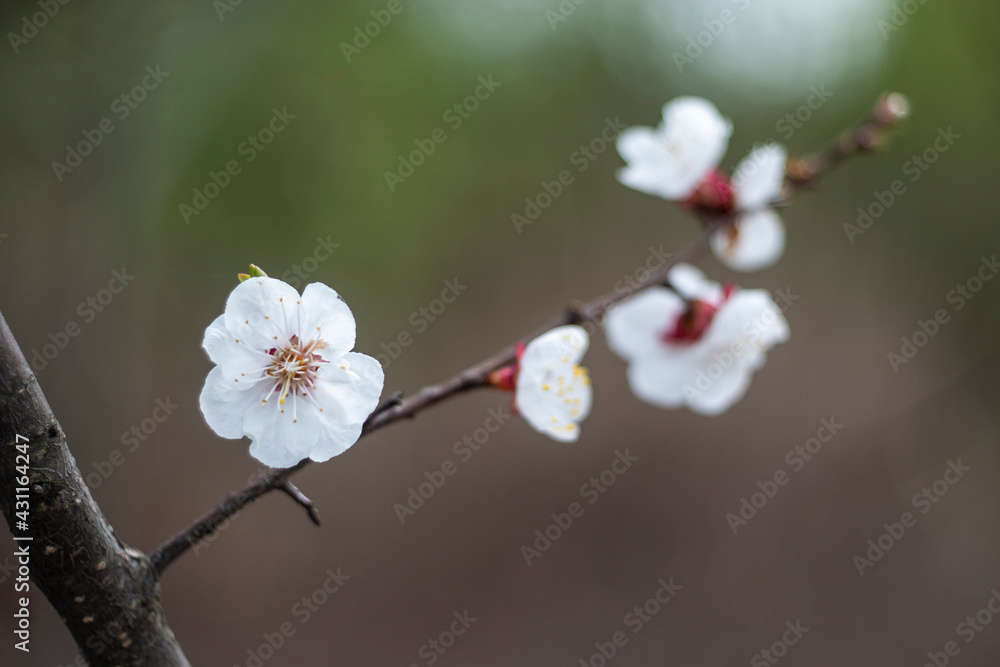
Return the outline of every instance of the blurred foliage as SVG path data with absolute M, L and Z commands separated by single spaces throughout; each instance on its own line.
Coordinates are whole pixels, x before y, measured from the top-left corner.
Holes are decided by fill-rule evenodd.
M 245 445 L 210 439 L 194 406 L 208 363 L 196 346 L 249 261 L 279 278 L 326 239 L 340 246 L 310 275 L 343 293 L 359 321 L 359 351 L 373 353 L 409 326 L 407 316 L 436 296 L 443 280 L 459 276 L 470 292 L 386 374 L 388 390 L 437 380 L 529 331 L 570 300 L 603 293 L 645 261 L 649 245 L 675 249 L 697 232 L 693 219 L 669 204 L 627 189 L 614 180 L 621 161 L 612 148 L 597 157 L 532 225 L 517 234 L 510 218 L 572 162 L 573 153 L 599 135 L 609 117 L 628 125 L 657 123 L 662 104 L 680 94 L 708 95 L 736 126 L 725 165 L 732 166 L 755 142 L 780 137 L 777 125 L 822 85 L 834 93 L 787 142 L 793 154 L 815 151 L 861 115 L 883 89 L 900 90 L 910 97 L 914 114 L 880 155 L 852 160 L 784 211 L 790 244 L 784 262 L 762 274 L 732 276 L 710 258 L 703 262 L 712 277 L 807 294 L 789 317 L 796 335 L 755 386 L 747 405 L 773 407 L 775 425 L 739 411 L 722 425 L 632 404 L 613 360 L 617 388 L 587 424 L 596 440 L 660 442 L 664 428 L 697 428 L 706 440 L 723 441 L 729 427 L 779 444 L 777 428 L 811 427 L 837 391 L 861 403 L 907 401 L 994 350 L 1000 292 L 995 284 L 947 330 L 948 344 L 927 352 L 902 384 L 885 365 L 885 350 L 942 304 L 948 290 L 1000 247 L 995 208 L 996 147 L 1000 144 L 997 15 L 995 3 L 927 1 L 898 30 L 882 34 L 875 19 L 891 16 L 891 2 L 753 2 L 694 62 L 678 73 L 671 55 L 730 3 L 645 1 L 401 0 L 402 10 L 347 62 L 343 46 L 390 3 L 244 0 L 219 16 L 217 2 L 68 3 L 16 53 L 5 43 L 0 70 L 0 220 L 3 311 L 26 351 L 40 346 L 122 265 L 139 278 L 40 378 L 81 460 L 97 460 L 159 395 L 179 395 L 185 417 L 168 425 L 190 437 L 162 441 L 96 495 L 128 540 L 147 548 L 246 476 Z M 429 441 L 448 446 L 458 431 L 418 423 L 411 449 L 364 450 L 382 466 L 329 465 L 323 474 L 365 487 L 389 518 L 390 495 L 410 482 Z M 853 246 L 841 228 L 902 174 L 903 165 L 949 126 L 962 137 Z M 109 116 L 115 128 L 78 167 L 58 181 L 51 165 Z M 384 175 L 439 127 L 448 136 L 415 172 L 391 192 Z M 189 224 L 178 211 L 233 159 L 242 169 Z M 115 99 L 142 82 L 148 65 L 170 73 L 125 119 L 111 111 Z M 455 129 L 442 116 L 491 75 L 503 84 Z M 268 124 L 275 108 L 296 116 L 250 163 L 239 147 Z M 562 450 L 539 447 L 501 473 L 527 477 Z M 4 31 L 17 31 L 38 4 L 19 0 L 0 9 Z M 205 467 L 190 499 L 170 486 L 170 472 L 184 479 L 194 474 L 175 446 Z M 398 547 L 399 525 L 377 528 L 360 509 L 354 530 L 370 530 L 376 543 Z M 222 601 L 246 588 L 243 574 L 214 569 Z M 187 570 L 196 582 L 173 593 L 186 610 L 201 609 L 198 569 Z M 279 609 L 287 586 L 275 580 L 267 605 Z M 618 408 L 639 412 L 624 435 Z M 554 25 L 549 14 L 569 3 L 576 10 Z M 753 454 L 731 454 L 738 478 Z M 581 466 L 606 457 L 581 447 Z M 192 636 L 197 623 L 180 615 Z M 204 653 L 218 642 L 202 636 Z M 607 354 L 594 345 L 595 365 Z

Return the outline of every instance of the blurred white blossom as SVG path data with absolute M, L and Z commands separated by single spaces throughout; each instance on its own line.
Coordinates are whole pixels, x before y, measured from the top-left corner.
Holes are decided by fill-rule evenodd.
M 767 350 L 789 338 L 789 327 L 766 290 L 742 290 L 708 281 L 698 269 L 681 263 L 670 272 L 670 282 L 677 291 L 663 287 L 649 288 L 610 309 L 603 321 L 609 347 L 628 362 L 628 378 L 631 389 L 640 400 L 665 408 L 687 407 L 703 415 L 718 415 L 741 399 L 749 387 L 753 373 L 765 363 Z
M 622 183 L 637 190 L 673 201 L 711 216 L 736 214 L 735 223 L 713 235 L 712 247 L 718 259 L 734 270 L 753 271 L 773 265 L 782 255 L 785 245 L 785 231 L 780 217 L 767 206 L 780 197 L 785 174 L 787 154 L 783 147 L 774 143 L 756 147 L 737 167 L 732 179 L 719 171 L 718 166 L 727 149 L 732 127 L 711 102 L 698 97 L 680 97 L 663 106 L 663 119 L 657 128 L 637 127 L 624 131 L 617 140 L 618 151 L 628 164 L 617 175 Z

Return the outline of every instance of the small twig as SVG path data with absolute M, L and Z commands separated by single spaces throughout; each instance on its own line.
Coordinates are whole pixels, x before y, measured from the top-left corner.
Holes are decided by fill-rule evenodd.
M 402 403 L 404 392 L 403 390 L 397 390 L 387 399 L 378 406 L 366 420 L 364 426 L 367 426 L 372 419 L 383 412 Z
M 802 159 L 789 160 L 786 181 L 792 186 L 801 188 L 811 186 L 818 178 L 835 165 L 846 158 L 858 153 L 867 153 L 879 148 L 884 143 L 887 132 L 895 127 L 909 115 L 910 103 L 903 94 L 888 92 L 882 94 L 868 114 L 858 125 L 844 132 L 827 148 L 812 156 Z
M 276 487 L 289 496 L 295 502 L 305 509 L 311 521 L 317 526 L 321 525 L 319 514 L 312 500 L 305 496 L 306 495 L 287 479 L 286 479 Z
M 870 151 L 880 145 L 885 131 L 893 127 L 908 114 L 909 104 L 905 97 L 897 93 L 886 93 L 880 97 L 867 117 L 857 126 L 845 132 L 827 149 L 807 158 L 789 161 L 787 183 L 792 189 L 810 186 L 830 169 L 847 157 L 860 152 Z M 446 399 L 473 389 L 488 386 L 491 373 L 516 361 L 516 344 L 509 347 L 439 384 L 427 386 L 405 398 L 398 391 L 372 414 L 364 424 L 361 437 L 404 418 L 411 418 L 421 411 Z M 556 327 L 574 323 L 599 322 L 608 308 L 651 286 L 669 284 L 669 273 L 677 264 L 696 261 L 708 248 L 711 236 L 717 231 L 733 223 L 735 216 L 702 219 L 703 226 L 699 235 L 642 283 L 633 283 L 588 303 L 574 302 L 561 314 L 521 340 L 530 340 Z M 229 495 L 213 510 L 156 549 L 151 555 L 157 574 L 199 540 L 214 531 L 215 526 L 259 497 L 275 489 L 287 490 L 282 487 L 290 476 L 310 463 L 307 458 L 291 468 L 272 471 L 255 483 Z

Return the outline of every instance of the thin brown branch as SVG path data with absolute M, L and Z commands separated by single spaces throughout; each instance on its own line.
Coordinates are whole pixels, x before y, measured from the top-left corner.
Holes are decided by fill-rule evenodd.
M 318 527 L 321 523 L 318 511 L 313 502 L 292 483 L 287 479 L 277 487 L 294 501 L 305 509 L 310 520 Z
M 875 149 L 882 143 L 884 133 L 907 115 L 909 104 L 905 97 L 897 93 L 885 93 L 877 101 L 868 115 L 856 126 L 846 131 L 827 149 L 807 158 L 789 161 L 789 173 L 785 180 L 792 189 L 811 186 L 831 168 L 851 155 Z M 396 394 L 375 411 L 365 423 L 361 437 L 404 418 L 411 418 L 421 411 L 458 394 L 489 385 L 488 377 L 491 373 L 516 361 L 516 343 L 439 384 L 427 386 L 402 400 Z M 644 282 L 632 284 L 587 303 L 575 302 L 560 315 L 521 340 L 529 340 L 553 328 L 568 324 L 580 324 L 592 332 L 610 307 L 636 293 L 656 285 L 669 284 L 668 274 L 679 263 L 694 262 L 706 252 L 713 233 L 734 221 L 730 216 L 705 220 L 700 234 Z M 259 497 L 275 489 L 282 489 L 290 476 L 311 462 L 307 459 L 290 468 L 273 471 L 245 488 L 231 494 L 186 530 L 170 539 L 150 554 L 157 574 L 199 540 L 213 532 L 220 523 Z
M 806 158 L 790 160 L 786 180 L 791 186 L 799 188 L 811 186 L 824 174 L 841 161 L 856 154 L 874 151 L 884 144 L 887 134 L 909 115 L 910 107 L 908 99 L 900 93 L 886 92 L 881 95 L 863 120 L 853 127 L 844 132 L 824 150 Z

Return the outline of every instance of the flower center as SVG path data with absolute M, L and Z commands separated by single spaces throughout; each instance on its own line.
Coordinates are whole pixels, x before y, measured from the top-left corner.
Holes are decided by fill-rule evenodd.
M 326 348 L 326 343 L 319 339 L 302 344 L 297 335 L 293 335 L 287 346 L 281 349 L 273 348 L 268 352 L 272 358 L 271 364 L 265 369 L 264 374 L 276 380 L 272 391 L 279 391 L 279 403 L 283 405 L 289 395 L 306 395 L 308 390 L 314 388 L 318 376 L 319 364 L 327 363 L 319 354 L 319 350 Z
M 688 309 L 678 317 L 676 321 L 661 334 L 661 339 L 667 344 L 677 344 L 692 343 L 701 339 L 711 324 L 718 311 L 729 299 L 735 290 L 735 286 L 727 283 L 723 288 L 722 300 L 716 305 L 700 299 L 688 301 Z
M 681 202 L 684 206 L 713 215 L 723 215 L 731 213 L 735 207 L 735 195 L 729 177 L 713 169 L 701 182 L 690 195 Z

